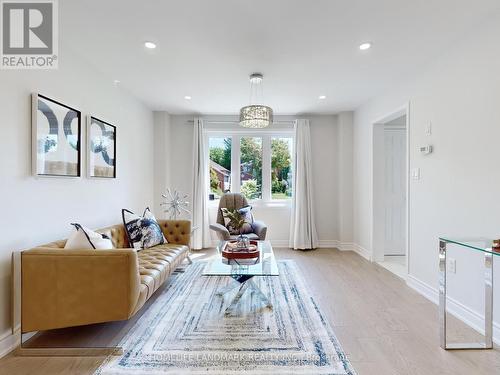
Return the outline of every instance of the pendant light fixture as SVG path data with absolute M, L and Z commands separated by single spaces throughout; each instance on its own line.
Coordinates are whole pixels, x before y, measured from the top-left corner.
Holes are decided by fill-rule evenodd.
M 259 73 L 254 73 L 250 75 L 250 105 L 240 108 L 240 126 L 248 128 L 265 128 L 273 123 L 273 109 L 262 104 L 263 88 L 263 75 Z

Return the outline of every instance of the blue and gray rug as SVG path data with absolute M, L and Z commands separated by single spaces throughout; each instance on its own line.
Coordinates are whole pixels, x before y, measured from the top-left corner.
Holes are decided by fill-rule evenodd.
M 321 374 L 343 375 L 355 373 L 331 328 L 308 291 L 295 263 L 289 260 L 279 262 L 280 277 L 255 277 L 255 281 L 274 304 L 273 310 L 264 308 L 257 296 L 245 295 L 239 302 L 239 309 L 234 316 L 224 317 L 225 308 L 232 298 L 231 293 L 221 297 L 215 293 L 233 280 L 226 277 L 207 277 L 201 275 L 206 262 L 196 262 L 187 268 L 185 273 L 175 276 L 169 287 L 165 289 L 121 342 L 125 354 L 119 357 L 111 357 L 97 370 L 97 374 L 150 374 L 154 373 L 183 374 Z

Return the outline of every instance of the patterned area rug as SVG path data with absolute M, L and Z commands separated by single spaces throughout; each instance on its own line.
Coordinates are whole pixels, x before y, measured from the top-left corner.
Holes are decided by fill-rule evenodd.
M 227 277 L 215 277 L 201 276 L 206 262 L 196 262 L 187 268 L 185 273 L 178 274 L 121 342 L 125 354 L 119 357 L 111 357 L 97 370 L 97 374 L 150 374 L 154 373 L 187 374 L 328 374 L 336 375 L 356 374 L 328 323 L 307 290 L 297 267 L 292 260 L 278 262 L 280 277 L 254 277 L 255 281 L 275 305 L 272 310 L 262 306 L 260 299 L 252 294 L 246 294 L 240 301 L 234 316 L 226 317 L 223 312 L 237 290 L 222 297 L 215 293 L 233 281 Z

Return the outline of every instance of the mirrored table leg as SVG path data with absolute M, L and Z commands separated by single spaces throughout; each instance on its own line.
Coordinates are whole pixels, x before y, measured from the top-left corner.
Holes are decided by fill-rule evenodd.
M 446 300 L 447 300 L 446 279 L 446 253 L 447 243 L 444 241 L 439 241 L 439 313 L 440 335 L 440 345 L 443 349 L 450 350 L 483 349 L 489 349 L 493 348 L 493 336 L 492 338 L 493 325 L 493 257 L 491 253 L 484 253 L 484 269 L 485 291 L 485 315 L 484 342 L 480 343 L 447 343 Z
M 440 344 L 441 348 L 446 349 L 446 242 L 440 240 L 439 245 L 439 314 L 440 336 Z

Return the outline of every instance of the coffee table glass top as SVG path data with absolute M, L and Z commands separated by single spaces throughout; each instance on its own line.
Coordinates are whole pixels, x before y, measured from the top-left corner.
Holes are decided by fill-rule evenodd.
M 255 276 L 279 276 L 279 273 L 275 256 L 274 255 L 272 247 L 269 241 L 258 241 L 258 248 L 260 252 L 259 258 L 251 259 L 234 259 L 228 260 L 222 256 L 221 252 L 226 242 L 222 241 L 217 248 L 217 254 L 209 263 L 203 272 L 203 276 L 238 276 L 242 275 Z

